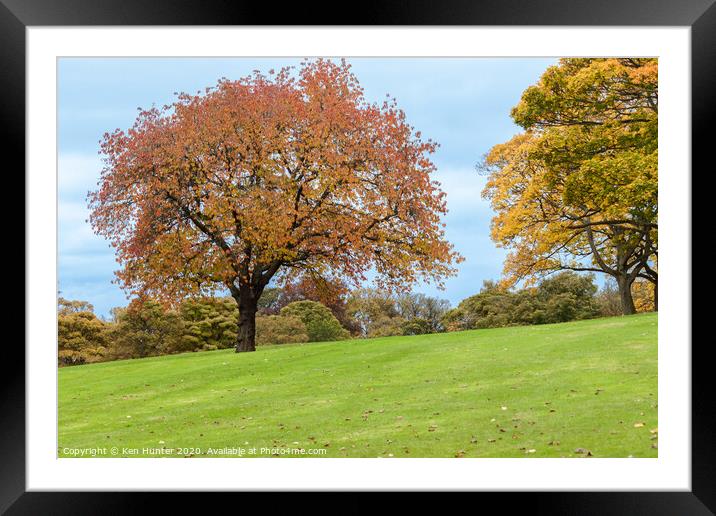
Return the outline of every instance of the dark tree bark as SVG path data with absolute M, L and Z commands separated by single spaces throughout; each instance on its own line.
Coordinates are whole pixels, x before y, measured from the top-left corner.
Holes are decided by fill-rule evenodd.
M 237 336 L 237 340 L 235 349 L 237 353 L 255 351 L 256 318 L 258 298 L 249 288 L 241 288 L 237 301 L 239 308 L 239 315 Z
M 238 304 L 239 314 L 237 340 L 235 349 L 237 353 L 255 351 L 256 321 L 256 316 L 258 309 L 258 302 L 267 284 L 282 265 L 282 261 L 275 261 L 266 265 L 257 265 L 251 274 L 248 269 L 249 250 L 247 251 L 247 258 L 242 265 L 240 276 L 233 281 L 227 284 L 232 296 Z M 243 283 L 239 278 L 244 278 Z
M 633 279 L 630 279 L 629 275 L 625 275 L 621 276 L 617 276 L 616 279 L 619 291 L 623 315 L 631 315 L 636 313 L 636 311 L 631 290 Z

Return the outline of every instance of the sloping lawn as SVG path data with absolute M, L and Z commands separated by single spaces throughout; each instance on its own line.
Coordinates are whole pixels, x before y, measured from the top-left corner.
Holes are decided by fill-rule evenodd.
M 235 354 L 231 349 L 70 367 L 59 369 L 59 456 L 76 456 L 82 450 L 104 456 L 220 457 L 225 456 L 289 456 L 305 449 L 305 456 L 336 457 L 580 457 L 657 457 L 657 317 L 655 313 L 561 324 L 481 330 L 443 334 L 268 347 L 250 354 Z

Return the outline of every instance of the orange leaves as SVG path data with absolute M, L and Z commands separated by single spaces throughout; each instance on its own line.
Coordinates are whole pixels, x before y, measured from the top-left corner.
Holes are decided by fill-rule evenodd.
M 389 286 L 423 277 L 437 281 L 453 272 L 452 264 L 461 259 L 444 239 L 440 218 L 446 211 L 444 195 L 429 177 L 435 168 L 429 157 L 438 145 L 414 132 L 393 100 L 380 107 L 367 102 L 348 64 L 318 60 L 304 62 L 297 75 L 289 68 L 265 76 L 258 72 L 235 81 L 225 80 L 197 95 L 180 94 L 172 106 L 141 111 L 132 129 L 105 134 L 101 149 L 106 163 L 98 189 L 89 196 L 93 229 L 111 240 L 124 267 L 119 276 L 125 286 L 167 297 L 177 297 L 207 288 L 211 283 L 264 285 L 281 267 L 327 269 L 350 278 L 360 278 L 373 266 Z

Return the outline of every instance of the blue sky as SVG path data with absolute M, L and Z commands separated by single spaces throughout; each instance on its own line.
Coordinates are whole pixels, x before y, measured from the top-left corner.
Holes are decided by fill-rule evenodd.
M 479 196 L 486 180 L 475 172 L 475 164 L 492 145 L 505 141 L 520 130 L 509 117 L 509 111 L 518 101 L 523 90 L 536 81 L 544 70 L 557 60 L 536 58 L 351 58 L 350 61 L 369 101 L 382 101 L 387 93 L 395 97 L 411 125 L 442 145 L 433 157 L 438 170 L 435 176 L 446 193 L 449 212 L 445 219 L 447 237 L 465 258 L 457 276 L 448 280 L 444 292 L 429 285 L 417 285 L 414 290 L 448 299 L 453 305 L 479 291 L 483 280 L 499 278 L 504 254 L 489 238 L 490 206 Z M 58 65 L 58 93 L 59 289 L 63 297 L 90 301 L 99 315 L 107 315 L 112 307 L 126 305 L 125 293 L 111 281 L 117 266 L 113 251 L 103 239 L 93 234 L 87 220 L 86 193 L 96 186 L 101 167 L 98 142 L 104 132 L 130 127 L 137 114 L 137 108 L 171 103 L 175 92 L 194 92 L 215 83 L 221 77 L 236 79 L 258 69 L 262 71 L 300 63 L 300 59 L 264 58 L 62 58 Z

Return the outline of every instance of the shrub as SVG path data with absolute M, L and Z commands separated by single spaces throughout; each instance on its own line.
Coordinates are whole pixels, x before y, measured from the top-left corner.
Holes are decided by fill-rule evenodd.
M 161 304 L 153 301 L 142 302 L 135 300 L 126 309 L 118 309 L 114 311 L 116 321 L 111 332 L 111 345 L 110 352 L 113 358 L 117 359 L 126 358 L 135 358 L 174 353 L 184 350 L 182 339 L 184 331 L 183 321 L 177 312 L 165 309 Z
M 73 312 L 67 311 L 58 316 L 58 364 L 63 366 L 70 365 L 76 365 L 100 361 L 104 358 L 107 352 L 108 338 L 108 325 L 96 317 L 94 313 L 87 311 Z
M 281 309 L 280 316 L 292 316 L 296 317 L 302 321 L 306 328 L 309 342 L 319 341 L 341 340 L 349 338 L 349 332 L 342 327 L 340 323 L 329 309 L 318 302 L 305 300 L 293 302 Z
M 402 317 L 396 316 L 395 317 L 381 316 L 372 321 L 367 336 L 370 338 L 403 335 L 403 325 L 405 321 Z
M 402 335 L 419 335 L 432 333 L 434 332 L 433 327 L 430 321 L 426 319 L 417 317 L 411 319 L 404 322 L 401 326 Z
M 229 348 L 235 345 L 237 337 L 238 309 L 235 301 L 231 297 L 207 298 L 185 300 L 181 305 L 180 312 L 184 327 L 184 333 L 181 340 L 181 351 L 209 350 Z
M 507 290 L 492 282 L 485 282 L 480 293 L 465 299 L 454 309 L 447 311 L 442 319 L 442 323 L 449 332 L 470 329 L 563 322 L 594 317 L 600 312 L 595 297 L 596 288 L 592 275 L 579 275 L 572 272 L 562 272 L 544 280 L 535 288 L 527 288 L 516 291 Z
M 308 342 L 309 338 L 305 324 L 298 317 L 287 315 L 270 315 L 256 317 L 256 345 L 296 343 Z
M 543 280 L 537 288 L 536 294 L 544 309 L 547 323 L 562 322 L 590 318 L 598 315 L 598 307 L 594 298 L 597 288 L 593 281 L 593 274 L 581 275 L 568 271 L 557 274 Z

